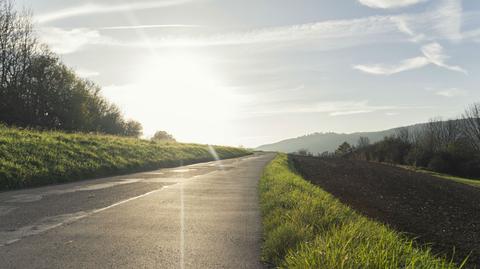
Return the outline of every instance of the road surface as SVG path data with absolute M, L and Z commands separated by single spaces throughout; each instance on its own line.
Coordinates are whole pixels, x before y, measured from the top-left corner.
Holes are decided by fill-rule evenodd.
M 257 185 L 264 166 L 273 158 L 274 154 L 257 154 L 247 157 L 134 174 L 26 190 L 0 193 L 0 268 L 260 268 L 261 224 L 258 200 Z

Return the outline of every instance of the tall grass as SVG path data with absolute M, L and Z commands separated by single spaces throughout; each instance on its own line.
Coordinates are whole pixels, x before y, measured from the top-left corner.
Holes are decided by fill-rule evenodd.
M 331 195 L 314 185 L 304 180 L 289 167 L 288 159 L 285 154 L 281 154 L 266 167 L 260 183 L 261 206 L 263 217 L 264 231 L 263 260 L 279 268 L 320 268 L 331 269 L 354 268 L 364 269 L 371 268 L 435 268 L 439 269 L 462 268 L 453 263 L 432 254 L 429 249 L 416 247 L 413 242 L 402 235 L 383 225 L 360 215 L 341 203 Z
M 172 143 L 162 143 L 132 138 L 85 134 L 69 134 L 58 132 L 43 132 L 10 128 L 0 126 L 0 190 L 4 190 L 66 182 L 94 177 L 98 177 L 165 167 L 169 167 L 198 162 L 214 160 L 214 158 L 206 145 Z M 249 154 L 246 150 L 228 147 L 214 146 L 215 151 L 221 159 L 236 157 Z

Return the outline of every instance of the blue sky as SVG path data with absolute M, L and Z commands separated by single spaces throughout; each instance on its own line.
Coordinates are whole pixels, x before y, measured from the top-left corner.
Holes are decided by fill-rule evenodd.
M 80 74 L 93 80 L 103 87 L 103 94 L 119 105 L 126 116 L 141 121 L 148 137 L 156 130 L 166 130 L 182 141 L 219 144 L 254 146 L 314 132 L 347 132 L 379 130 L 426 121 L 435 116 L 450 118 L 460 115 L 465 106 L 480 99 L 480 60 L 478 52 L 480 41 L 480 1 L 442 0 L 254 0 L 140 0 L 136 1 L 104 0 L 100 1 L 18 0 L 18 5 L 33 9 L 40 38 L 60 54 L 63 60 Z

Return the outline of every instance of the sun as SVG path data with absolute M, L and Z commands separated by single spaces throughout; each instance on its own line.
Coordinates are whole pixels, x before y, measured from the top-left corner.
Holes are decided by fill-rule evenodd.
M 152 55 L 135 68 L 132 85 L 135 90 L 130 92 L 129 100 L 124 100 L 129 103 L 130 109 L 135 109 L 133 115 L 144 123 L 145 132 L 148 134 L 160 128 L 181 132 L 186 132 L 187 128 L 199 130 L 200 128 L 213 130 L 220 125 L 225 125 L 234 118 L 237 113 L 240 97 L 226 84 L 221 72 L 212 64 L 213 60 L 207 56 L 187 51 L 172 50 L 164 53 Z M 132 108 L 132 102 L 136 103 L 135 108 Z
M 232 95 L 222 83 L 222 79 L 217 72 L 216 74 L 210 64 L 206 59 L 192 53 L 184 52 L 176 52 L 161 56 L 156 56 L 144 63 L 144 67 L 138 75 L 137 82 L 151 92 L 148 96 L 157 100 L 162 99 L 161 103 L 172 113 L 178 116 L 187 117 L 202 117 L 214 118 L 218 120 L 230 115 L 231 111 L 231 104 L 234 100 Z

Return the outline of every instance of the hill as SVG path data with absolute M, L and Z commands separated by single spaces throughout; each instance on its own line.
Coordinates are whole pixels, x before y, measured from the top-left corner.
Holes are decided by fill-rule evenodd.
M 343 133 L 314 133 L 309 135 L 283 140 L 275 143 L 263 145 L 256 148 L 256 150 L 271 151 L 276 151 L 288 153 L 295 152 L 301 149 L 305 149 L 315 154 L 327 151 L 333 152 L 339 145 L 345 141 L 353 145 L 355 145 L 360 137 L 368 137 L 371 143 L 377 142 L 383 139 L 384 137 L 393 135 L 402 128 L 407 128 L 410 130 L 421 128 L 426 124 L 416 124 L 411 126 L 395 128 L 376 132 L 359 132 L 347 134 Z
M 133 138 L 115 136 L 77 133 L 71 134 L 59 132 L 43 132 L 3 127 L 0 124 L 0 190 L 14 189 L 100 177 L 165 167 L 171 167 L 206 161 L 211 161 L 217 158 L 223 159 L 242 156 L 251 153 L 246 150 L 228 147 L 190 144 L 157 142 Z

